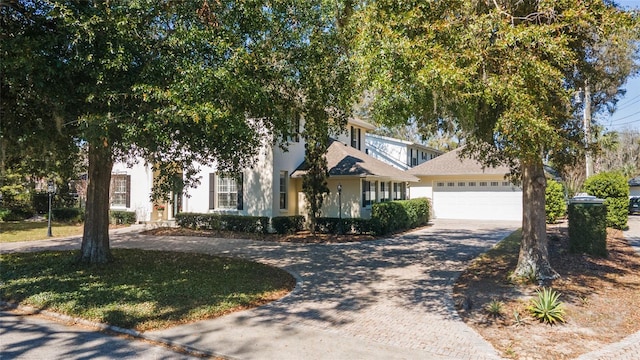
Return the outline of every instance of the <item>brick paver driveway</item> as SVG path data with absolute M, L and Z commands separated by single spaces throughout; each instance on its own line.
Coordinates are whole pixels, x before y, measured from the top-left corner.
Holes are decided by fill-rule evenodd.
M 148 336 L 235 358 L 286 359 L 308 359 L 365 358 L 494 359 L 499 357 L 493 348 L 460 320 L 454 309 L 450 287 L 468 262 L 519 227 L 519 222 L 437 221 L 428 228 L 396 238 L 359 243 L 303 245 L 285 244 L 235 239 L 209 239 L 186 237 L 155 237 L 132 234 L 112 235 L 112 246 L 201 252 L 241 257 L 282 267 L 297 276 L 299 284 L 292 294 L 280 300 L 259 308 L 209 320 L 148 333 Z M 77 244 L 58 244 L 77 248 Z

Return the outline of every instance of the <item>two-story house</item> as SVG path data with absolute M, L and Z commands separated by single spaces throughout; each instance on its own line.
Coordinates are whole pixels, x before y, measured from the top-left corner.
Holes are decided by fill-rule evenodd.
M 306 215 L 306 203 L 302 188 L 302 177 L 305 171 L 304 156 L 304 138 L 300 136 L 290 138 L 286 152 L 278 147 L 265 144 L 260 149 L 258 159 L 252 168 L 246 169 L 234 176 L 225 176 L 217 172 L 216 165 L 199 167 L 200 184 L 194 188 L 187 189 L 181 194 L 172 194 L 171 201 L 164 205 L 164 211 L 158 211 L 149 200 L 154 175 L 150 164 L 140 163 L 130 168 L 120 163 L 114 165 L 113 173 L 111 205 L 112 209 L 135 211 L 139 221 L 170 220 L 179 212 L 219 213 L 270 217 L 292 215 Z M 419 179 L 366 154 L 364 141 L 368 131 L 374 129 L 373 125 L 358 119 L 350 119 L 344 132 L 331 139 L 327 155 L 329 174 L 328 185 L 331 192 L 327 195 L 321 216 L 336 217 L 369 217 L 373 202 L 407 198 L 408 184 Z M 297 126 L 302 130 L 303 120 Z M 341 192 L 337 193 L 339 184 Z

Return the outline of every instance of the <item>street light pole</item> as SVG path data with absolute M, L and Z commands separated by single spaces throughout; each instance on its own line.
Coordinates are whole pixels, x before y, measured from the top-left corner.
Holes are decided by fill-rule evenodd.
M 341 204 L 341 200 L 342 186 L 340 182 L 337 187 L 338 194 L 339 198 L 339 233 L 342 234 L 342 217 Z
M 48 183 L 48 189 L 47 187 L 48 193 L 48 224 L 47 237 L 52 237 L 52 228 L 51 224 L 52 216 L 52 197 L 55 191 L 53 180 L 49 180 Z

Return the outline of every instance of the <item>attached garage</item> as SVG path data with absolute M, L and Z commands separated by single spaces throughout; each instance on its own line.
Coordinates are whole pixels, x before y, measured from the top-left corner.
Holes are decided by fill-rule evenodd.
M 434 217 L 446 219 L 503 220 L 522 220 L 522 191 L 507 181 L 466 180 L 436 181 L 433 185 L 432 202 Z
M 522 219 L 522 190 L 504 179 L 509 170 L 505 167 L 493 168 L 483 168 L 481 164 L 474 160 L 468 159 L 461 159 L 459 155 L 460 149 L 453 151 L 426 162 L 408 171 L 419 178 L 421 182 L 411 185 L 410 194 L 411 198 L 422 197 L 429 197 L 432 201 L 433 217 L 442 219 L 495 220 L 513 220 L 517 221 Z

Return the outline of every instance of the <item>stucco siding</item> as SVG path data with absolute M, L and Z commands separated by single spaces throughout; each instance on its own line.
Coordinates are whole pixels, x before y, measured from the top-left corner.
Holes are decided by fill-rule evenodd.
M 131 175 L 130 190 L 130 205 L 128 208 L 124 207 L 112 206 L 111 209 L 115 210 L 136 211 L 137 221 L 149 221 L 151 218 L 152 207 L 150 197 L 152 187 L 153 175 L 151 167 L 145 164 L 141 161 L 136 164 L 132 167 L 128 167 L 125 163 L 115 163 L 112 169 L 112 175 Z

